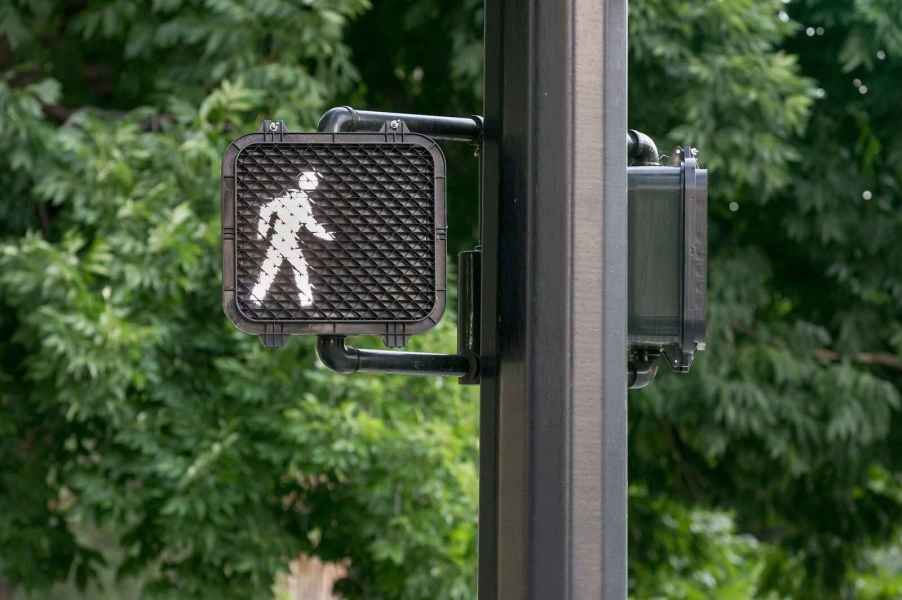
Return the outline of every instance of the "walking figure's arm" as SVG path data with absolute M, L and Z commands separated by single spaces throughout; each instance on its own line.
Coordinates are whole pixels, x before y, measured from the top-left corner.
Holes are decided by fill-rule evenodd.
M 277 198 L 272 201 L 262 206 L 260 210 L 258 225 L 257 229 L 259 238 L 265 239 L 270 227 L 270 220 L 277 207 L 280 202 L 280 198 Z
M 312 212 L 312 208 L 308 202 L 303 205 L 303 214 L 302 221 L 307 230 L 316 237 L 326 241 L 334 241 L 334 236 L 330 233 L 320 224 L 315 219 Z
M 306 226 L 309 232 L 314 235 L 314 236 L 326 241 L 334 241 L 334 236 L 330 233 L 320 224 L 316 221 L 312 217 L 306 222 Z

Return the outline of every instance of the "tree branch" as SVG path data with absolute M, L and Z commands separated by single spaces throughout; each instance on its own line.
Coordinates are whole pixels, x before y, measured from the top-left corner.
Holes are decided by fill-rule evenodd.
M 835 362 L 845 358 L 850 360 L 855 363 L 880 366 L 902 371 L 902 358 L 888 353 L 861 352 L 844 355 L 832 350 L 825 348 L 820 348 L 815 351 L 817 358 L 827 362 Z

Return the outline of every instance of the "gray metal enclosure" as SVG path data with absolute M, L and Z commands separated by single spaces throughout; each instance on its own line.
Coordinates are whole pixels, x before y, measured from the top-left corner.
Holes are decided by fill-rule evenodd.
M 630 167 L 629 172 L 629 281 L 628 338 L 630 346 L 665 346 L 682 343 L 682 335 L 688 334 L 690 345 L 703 341 L 705 328 L 704 320 L 707 223 L 707 170 L 697 170 L 695 192 L 684 200 L 681 192 L 683 173 L 679 167 L 658 167 Z M 703 243 L 693 244 L 694 239 L 702 239 Z
M 627 159 L 624 149 L 626 120 L 627 7 L 626 0 L 486 0 L 485 138 L 483 155 L 482 264 L 482 347 L 479 600 L 560 600 L 626 598 L 626 541 Z

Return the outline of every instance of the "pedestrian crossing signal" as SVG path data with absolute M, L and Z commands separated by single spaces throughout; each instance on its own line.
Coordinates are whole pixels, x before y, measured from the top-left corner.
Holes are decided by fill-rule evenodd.
M 266 345 L 280 345 L 286 335 L 381 335 L 392 345 L 402 345 L 406 338 L 436 325 L 444 312 L 446 285 L 445 161 L 440 148 L 433 139 L 404 131 L 391 133 L 287 133 L 279 122 L 273 128 L 265 124 L 263 132 L 238 138 L 227 148 L 222 166 L 223 299 L 225 312 L 240 330 L 262 336 Z

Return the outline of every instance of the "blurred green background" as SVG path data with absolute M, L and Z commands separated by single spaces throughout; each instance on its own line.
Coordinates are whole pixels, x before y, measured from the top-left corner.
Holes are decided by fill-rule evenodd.
M 220 308 L 218 164 L 227 143 L 270 117 L 286 119 L 292 129 L 312 129 L 321 111 L 339 103 L 374 109 L 465 115 L 481 112 L 482 4 L 475 0 L 71 0 L 7 0 L 0 11 L 0 598 L 265 598 L 287 594 L 273 581 L 299 555 L 344 565 L 336 593 L 351 599 L 472 599 L 475 593 L 478 430 L 476 393 L 450 380 L 334 375 L 315 363 L 310 339 L 296 339 L 279 352 L 268 351 L 227 323 Z M 630 0 L 630 125 L 654 136 L 663 150 L 690 140 L 711 172 L 709 347 L 688 377 L 661 376 L 652 388 L 630 395 L 630 589 L 634 598 L 902 598 L 902 216 L 902 88 L 902 2 L 890 0 Z M 473 246 L 476 232 L 476 165 L 470 148 L 449 146 L 451 252 Z M 414 347 L 451 351 L 456 343 L 452 315 Z

